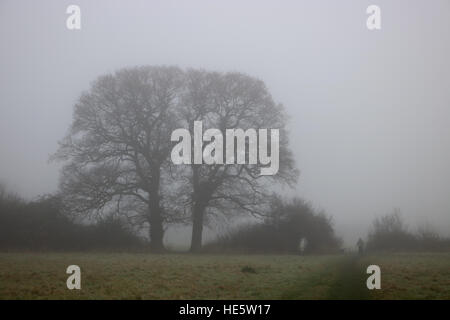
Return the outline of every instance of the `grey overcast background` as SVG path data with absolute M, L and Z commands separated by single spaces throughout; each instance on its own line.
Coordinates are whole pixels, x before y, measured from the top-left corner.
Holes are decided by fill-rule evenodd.
M 174 65 L 222 71 L 241 71 L 264 80 L 276 100 L 284 104 L 290 117 L 291 146 L 294 151 L 301 174 L 295 193 L 332 215 L 338 232 L 349 246 L 360 236 L 364 236 L 373 218 L 399 208 L 411 229 L 428 222 L 443 234 L 450 235 L 450 0 L 418 1 L 347 0 L 343 1 L 237 1 L 233 0 L 199 1 L 78 1 L 10 1 L 0 0 L 0 181 L 28 199 L 57 190 L 59 164 L 48 162 L 49 156 L 56 151 L 58 142 L 68 130 L 75 101 L 97 76 L 128 66 L 141 65 Z M 370 32 L 366 27 L 366 9 L 371 3 L 381 6 L 382 30 Z M 66 28 L 66 7 L 75 3 L 81 7 L 81 31 L 71 31 Z

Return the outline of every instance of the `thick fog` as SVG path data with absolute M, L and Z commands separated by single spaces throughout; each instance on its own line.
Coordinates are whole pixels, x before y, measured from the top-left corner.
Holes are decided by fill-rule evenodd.
M 333 216 L 338 233 L 350 244 L 365 234 L 373 218 L 399 208 L 411 229 L 427 222 L 448 236 L 450 232 L 450 6 L 449 0 L 419 1 L 324 1 L 133 1 L 2 1 L 0 5 L 0 180 L 11 189 L 30 199 L 42 194 L 56 191 L 60 164 L 47 161 L 70 126 L 74 102 L 97 76 L 128 66 L 141 65 L 174 65 L 222 71 L 239 71 L 263 79 L 276 100 L 284 104 L 288 113 L 291 144 L 301 174 L 294 194 L 306 199 Z M 369 31 L 366 26 L 366 9 L 372 3 L 381 7 L 382 30 Z M 81 7 L 81 30 L 68 30 L 66 9 L 72 3 Z

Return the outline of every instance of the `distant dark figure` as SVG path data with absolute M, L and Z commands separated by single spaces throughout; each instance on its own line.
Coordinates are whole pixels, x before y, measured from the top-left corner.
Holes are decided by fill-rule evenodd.
M 364 242 L 360 237 L 357 243 L 358 251 L 359 255 L 362 255 L 364 252 Z

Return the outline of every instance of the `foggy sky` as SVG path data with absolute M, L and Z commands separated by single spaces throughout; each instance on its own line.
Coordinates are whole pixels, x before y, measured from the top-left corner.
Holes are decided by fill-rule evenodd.
M 450 235 L 450 6 L 449 0 L 417 1 L 333 1 L 237 1 L 233 0 L 203 1 L 78 1 L 2 1 L 0 5 L 0 180 L 13 190 L 30 199 L 40 194 L 56 191 L 60 164 L 48 163 L 49 156 L 56 151 L 58 142 L 69 129 L 74 102 L 96 77 L 123 67 L 139 65 L 175 65 L 221 71 L 240 71 L 264 80 L 276 101 L 284 104 L 288 113 L 291 144 L 301 174 L 295 194 L 308 200 L 334 217 L 338 233 L 350 244 L 359 236 L 364 236 L 373 218 L 399 208 L 413 230 L 422 223 L 429 223 L 445 234 Z M 381 6 L 382 30 L 370 32 L 366 27 L 366 9 L 371 3 Z M 66 7 L 74 3 L 81 7 L 81 31 L 71 31 L 66 28 Z

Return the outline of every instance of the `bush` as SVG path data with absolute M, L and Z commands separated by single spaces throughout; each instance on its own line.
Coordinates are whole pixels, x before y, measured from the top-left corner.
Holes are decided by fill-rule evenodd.
M 119 219 L 108 218 L 91 225 L 84 225 L 75 223 L 61 213 L 59 202 L 56 197 L 47 197 L 31 202 L 26 202 L 15 196 L 0 192 L 0 250 L 75 250 L 108 249 L 139 247 L 143 245 L 143 241 L 124 225 Z
M 243 225 L 239 226 L 227 234 L 220 235 L 215 241 L 206 245 L 204 249 L 207 251 L 233 251 L 263 253 L 298 253 L 300 250 L 299 245 L 304 238 L 307 244 L 304 253 L 326 253 L 339 251 L 341 242 L 335 235 L 331 219 L 321 212 L 317 212 L 307 203 L 299 199 L 295 199 L 291 202 L 285 203 L 278 198 L 274 200 L 270 214 L 262 222 Z
M 429 228 L 420 228 L 416 234 L 409 231 L 404 223 L 399 210 L 396 210 L 392 213 L 375 219 L 371 230 L 368 237 L 367 248 L 368 251 L 389 251 L 393 252 L 406 251 L 450 251 L 450 239 L 443 238 Z

